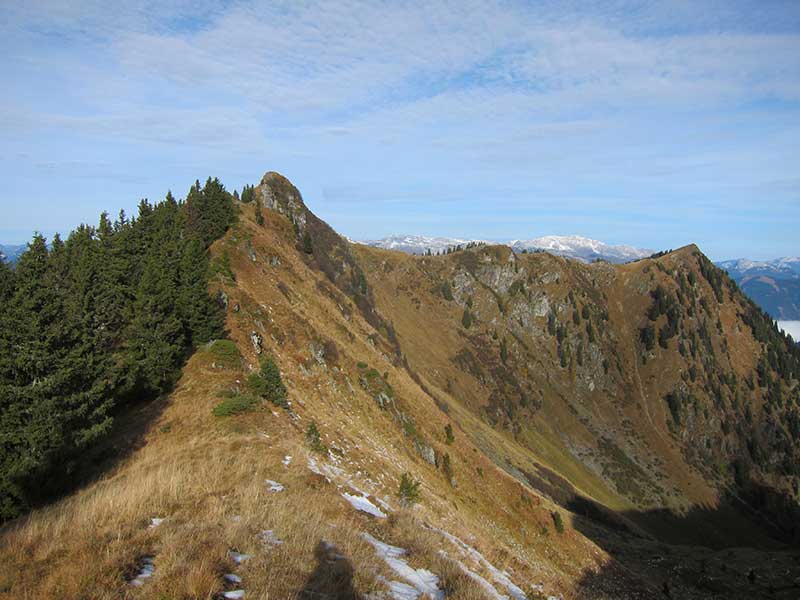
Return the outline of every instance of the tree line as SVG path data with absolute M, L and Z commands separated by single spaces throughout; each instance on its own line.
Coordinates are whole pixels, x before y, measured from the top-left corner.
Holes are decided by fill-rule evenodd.
M 159 204 L 141 200 L 136 217 L 129 219 L 122 210 L 114 222 L 103 212 L 97 226 L 80 225 L 64 240 L 56 233 L 49 245 L 42 235 L 36 233 L 13 270 L 0 261 L 0 521 L 10 519 L 66 490 L 82 462 L 111 429 L 114 420 L 127 405 L 156 396 L 170 388 L 190 350 L 224 333 L 224 313 L 208 292 L 209 245 L 224 234 L 237 216 L 234 199 L 217 179 L 208 179 L 203 187 L 196 181 L 183 201 L 177 201 L 170 192 Z

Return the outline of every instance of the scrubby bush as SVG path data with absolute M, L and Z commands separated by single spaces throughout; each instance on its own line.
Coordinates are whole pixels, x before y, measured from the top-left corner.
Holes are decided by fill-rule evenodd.
M 221 254 L 213 258 L 210 263 L 209 272 L 212 277 L 218 277 L 223 280 L 234 281 L 236 280 L 235 274 L 233 273 L 230 262 L 230 258 L 226 249 Z
M 453 301 L 452 290 L 449 281 L 444 281 L 441 286 L 441 292 L 444 299 L 448 301 Z
M 208 347 L 208 352 L 212 355 L 214 362 L 229 368 L 234 368 L 239 366 L 241 361 L 241 355 L 235 343 L 230 340 L 223 339 L 211 342 Z
M 564 534 L 564 527 L 562 518 L 559 512 L 553 511 L 551 515 L 556 531 L 560 534 Z
M 223 417 L 238 414 L 252 410 L 259 403 L 258 399 L 251 395 L 247 394 L 232 393 L 212 409 L 212 415 L 219 417 Z
M 287 396 L 287 390 L 282 380 L 280 371 L 272 358 L 267 357 L 262 362 L 260 372 L 251 374 L 248 378 L 248 385 L 254 394 L 268 400 L 277 406 L 284 407 L 288 407 Z
M 452 425 L 448 423 L 444 428 L 445 434 L 445 442 L 448 444 L 452 444 L 454 441 L 454 437 Z
M 451 459 L 449 453 L 444 453 L 442 463 L 443 472 L 448 482 L 453 486 L 453 473 Z
M 408 472 L 402 474 L 397 494 L 400 501 L 404 506 L 411 506 L 419 501 L 419 488 L 421 484 L 420 482 L 415 480 Z
M 648 352 L 654 348 L 656 336 L 655 332 L 655 328 L 650 324 L 641 329 L 640 330 L 640 340 L 644 346 Z
M 312 239 L 308 230 L 306 230 L 303 235 L 302 242 L 302 248 L 304 253 L 309 254 L 313 254 L 313 246 Z
M 322 453 L 327 453 L 327 447 L 321 439 L 321 435 L 315 421 L 312 421 L 307 428 L 305 436 L 310 448 L 315 452 Z

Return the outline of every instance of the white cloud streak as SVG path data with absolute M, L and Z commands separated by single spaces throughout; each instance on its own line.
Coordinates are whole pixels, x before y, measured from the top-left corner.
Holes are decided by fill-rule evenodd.
M 470 190 L 489 195 L 503 185 L 486 186 L 486 180 L 510 181 L 521 196 L 588 198 L 593 191 L 612 197 L 638 197 L 649 187 L 688 198 L 726 188 L 743 199 L 765 189 L 785 202 L 797 189 L 774 182 L 791 181 L 797 171 L 798 107 L 800 100 L 800 7 L 790 3 L 750 4 L 734 2 L 528 2 L 476 0 L 456 2 L 234 2 L 223 6 L 202 0 L 171 0 L 164 2 L 129 2 L 109 10 L 107 2 L 34 1 L 0 9 L 0 50 L 6 56 L 0 70 L 10 89 L 0 104 L 0 151 L 7 157 L 59 135 L 96 139 L 98 143 L 153 144 L 156 156 L 170 148 L 194 155 L 187 163 L 250 157 L 255 162 L 278 158 L 321 175 L 308 178 L 313 192 L 361 187 L 388 198 L 439 197 L 449 202 Z M 39 163 L 63 163 L 59 156 L 39 155 Z M 413 171 L 415 190 L 397 181 Z M 778 106 L 775 117 L 764 106 Z

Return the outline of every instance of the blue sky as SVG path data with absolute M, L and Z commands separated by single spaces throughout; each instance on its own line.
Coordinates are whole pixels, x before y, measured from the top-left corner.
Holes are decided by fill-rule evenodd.
M 196 178 L 217 175 L 230 189 L 257 182 L 265 170 L 279 170 L 297 184 L 310 208 L 342 233 L 361 240 L 399 232 L 504 239 L 568 233 L 659 249 L 695 242 L 713 259 L 800 255 L 800 5 L 797 1 L 525 2 L 337 2 L 207 3 L 202 0 L 115 3 L 36 0 L 4 3 L 0 10 L 0 72 L 5 85 L 0 100 L 0 243 L 24 242 L 36 228 L 49 235 L 95 220 L 101 210 L 133 209 L 141 197 L 160 200 L 169 188 L 181 197 Z

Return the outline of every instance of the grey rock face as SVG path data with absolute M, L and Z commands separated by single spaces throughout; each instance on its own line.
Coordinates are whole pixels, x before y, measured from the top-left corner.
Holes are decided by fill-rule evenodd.
M 514 267 L 514 261 L 510 260 L 505 265 L 489 264 L 480 267 L 477 272 L 478 279 L 485 285 L 499 294 L 506 294 L 517 277 L 517 272 Z
M 420 456 L 427 462 L 432 465 L 437 466 L 437 458 L 435 449 L 429 445 L 418 439 L 414 439 L 414 445 L 415 449 Z
M 289 217 L 292 222 L 296 223 L 301 232 L 305 230 L 306 222 L 306 214 L 305 207 L 300 196 L 293 192 L 289 192 L 284 199 L 273 189 L 273 183 L 283 176 L 270 172 L 262 178 L 261 183 L 256 189 L 256 193 L 262 204 L 266 208 L 276 211 Z
M 255 331 L 251 331 L 250 337 L 253 347 L 255 351 L 258 355 L 262 354 L 263 350 L 263 340 L 260 334 Z
M 326 365 L 325 354 L 325 350 L 323 346 L 312 341 L 309 345 L 309 350 L 312 358 L 320 365 L 324 366 Z
M 257 255 L 249 240 L 247 240 L 245 244 L 245 248 L 248 255 L 252 262 L 257 262 Z
M 227 294 L 222 290 L 219 290 L 217 294 L 217 300 L 218 302 L 222 307 L 227 309 L 229 301 Z
M 458 304 L 463 306 L 465 304 L 468 297 L 474 295 L 475 291 L 475 285 L 472 277 L 466 270 L 459 270 L 454 277 L 452 289 L 454 298 Z

